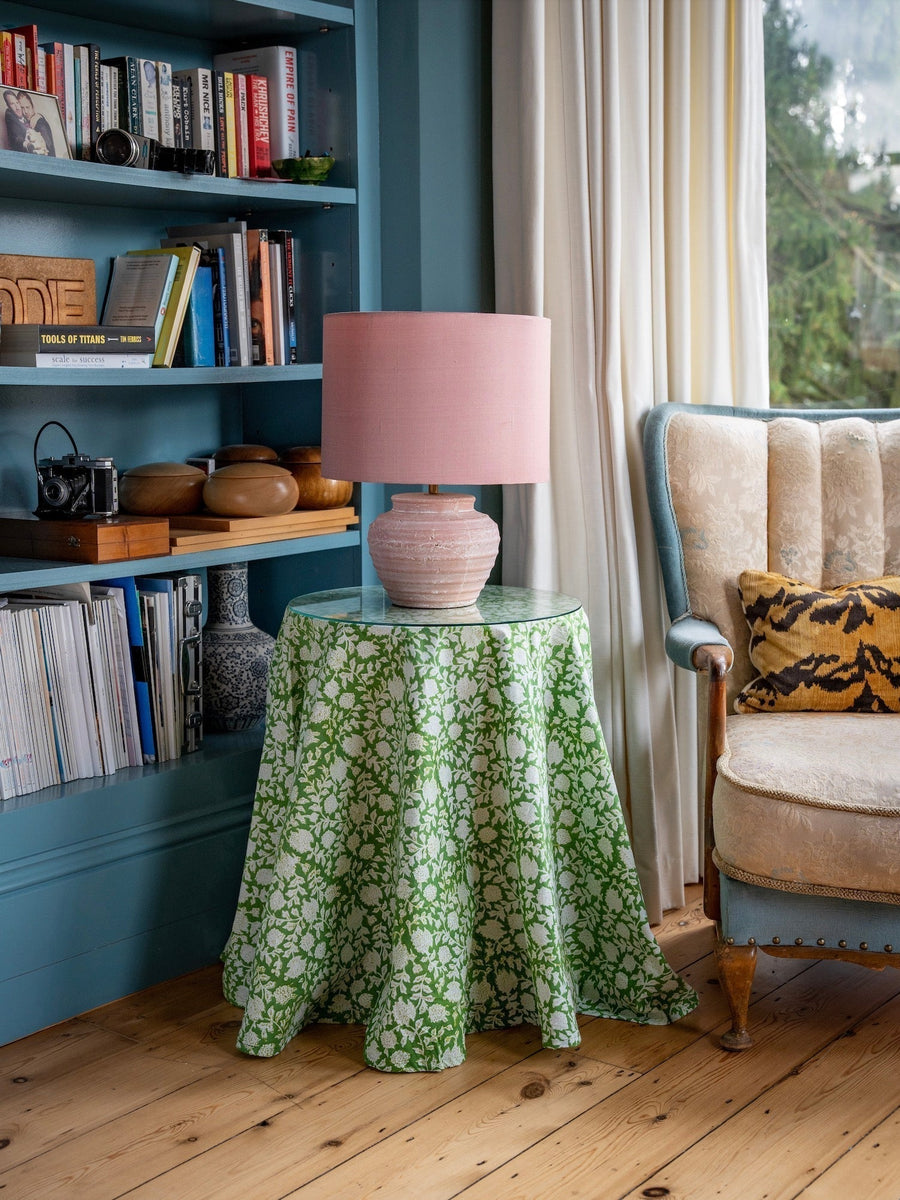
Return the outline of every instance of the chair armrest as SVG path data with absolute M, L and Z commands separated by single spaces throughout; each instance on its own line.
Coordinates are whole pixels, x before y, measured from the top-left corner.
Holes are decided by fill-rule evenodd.
M 717 922 L 721 919 L 719 875 L 713 857 L 715 842 L 713 818 L 713 795 L 717 774 L 717 763 L 726 746 L 726 676 L 733 663 L 733 651 L 729 645 L 717 642 L 694 647 L 693 664 L 697 671 L 706 673 L 708 678 L 707 705 L 707 725 L 703 739 L 705 780 L 704 797 L 704 911 L 708 918 Z
M 692 659 L 694 669 L 699 672 L 707 672 L 724 677 L 731 669 L 734 657 L 732 649 L 727 642 L 698 644 L 693 650 Z
M 727 640 L 712 622 L 689 616 L 685 616 L 672 624 L 666 633 L 665 646 L 667 655 L 677 665 L 689 670 L 700 670 L 707 669 L 695 660 L 695 653 L 702 648 L 710 649 L 723 648 L 727 653 L 727 663 L 726 670 L 730 670 L 734 656 Z
M 712 622 L 686 615 L 670 625 L 666 635 L 666 653 L 680 667 L 707 675 L 707 727 L 701 734 L 705 783 L 704 792 L 704 910 L 709 919 L 720 920 L 720 901 L 719 876 L 713 860 L 714 839 L 712 801 L 717 772 L 717 762 L 726 745 L 726 676 L 733 664 L 733 651 L 727 640 Z

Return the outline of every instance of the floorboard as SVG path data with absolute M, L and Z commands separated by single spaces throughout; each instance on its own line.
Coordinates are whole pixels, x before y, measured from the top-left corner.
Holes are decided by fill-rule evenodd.
M 253 1060 L 234 1048 L 240 1012 L 222 1000 L 220 969 L 211 967 L 114 1003 L 0 1049 L 0 1196 L 18 1200 L 392 1200 L 648 1200 L 899 1200 L 900 1164 L 900 973 L 760 956 L 751 1006 L 752 1051 L 729 1055 L 717 1043 L 728 1017 L 712 959 L 712 932 L 695 889 L 654 931 L 667 957 L 700 994 L 696 1011 L 675 1025 L 648 1027 L 584 1017 L 581 1046 L 571 1051 L 544 1050 L 532 1026 L 471 1036 L 464 1065 L 432 1075 L 382 1075 L 364 1066 L 361 1027 L 317 1025 L 303 1031 L 275 1059 Z

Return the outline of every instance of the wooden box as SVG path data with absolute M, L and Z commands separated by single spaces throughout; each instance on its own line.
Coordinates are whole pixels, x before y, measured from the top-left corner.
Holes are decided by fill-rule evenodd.
M 67 520 L 41 519 L 25 511 L 0 511 L 0 556 L 34 558 L 94 564 L 169 555 L 169 523 L 166 517 L 127 516 Z

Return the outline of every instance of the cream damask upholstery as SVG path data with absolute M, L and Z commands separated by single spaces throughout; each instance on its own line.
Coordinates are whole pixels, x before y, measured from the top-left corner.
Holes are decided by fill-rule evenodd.
M 713 808 L 717 857 L 724 871 L 753 883 L 777 881 L 781 888 L 806 892 L 877 894 L 891 903 L 900 904 L 900 814 L 896 743 L 900 733 L 897 718 L 871 714 L 757 713 L 728 716 L 727 745 L 718 762 Z M 849 754 L 848 747 L 865 748 Z
M 709 673 L 707 744 L 705 910 L 719 925 L 717 956 L 722 983 L 731 1004 L 733 1027 L 722 1043 L 733 1050 L 752 1044 L 746 1027 L 749 992 L 758 947 L 772 954 L 847 958 L 873 966 L 900 965 L 900 714 L 827 712 L 734 713 L 734 698 L 756 673 L 749 659 L 749 628 L 741 606 L 737 580 L 743 570 L 769 571 L 824 589 L 898 573 L 900 563 L 900 411 L 834 412 L 751 410 L 665 404 L 650 412 L 644 429 L 647 480 L 671 620 L 666 647 L 676 664 Z
M 713 622 L 735 651 L 728 687 L 729 703 L 754 674 L 748 655 L 747 626 L 738 595 L 737 580 L 743 570 L 773 571 L 823 589 L 897 573 L 900 562 L 900 422 L 878 423 L 854 416 L 817 423 L 806 417 L 776 415 L 770 420 L 749 421 L 745 418 L 705 414 L 690 405 L 685 413 L 672 413 L 665 429 L 668 462 L 691 464 L 669 475 L 672 505 L 688 524 L 679 523 L 692 616 Z

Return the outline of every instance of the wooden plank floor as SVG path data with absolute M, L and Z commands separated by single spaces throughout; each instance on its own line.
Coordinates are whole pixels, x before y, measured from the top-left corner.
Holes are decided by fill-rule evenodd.
M 751 1016 L 756 1047 L 738 1056 L 720 1050 L 716 1036 L 728 1023 L 711 956 L 712 936 L 694 888 L 687 908 L 671 913 L 656 932 L 668 957 L 701 994 L 698 1010 L 672 1027 L 642 1027 L 586 1017 L 581 1047 L 573 1051 L 544 1050 L 531 1026 L 472 1036 L 464 1065 L 433 1075 L 381 1075 L 363 1066 L 359 1027 L 317 1026 L 303 1032 L 274 1060 L 254 1060 L 233 1049 L 239 1012 L 222 1001 L 219 968 L 210 968 L 119 1001 L 0 1049 L 0 1198 L 12 1200 L 341 1200 L 345 1198 L 507 1200 L 613 1200 L 739 1198 L 743 1200 L 897 1200 L 900 1195 L 900 974 L 831 963 L 797 963 L 760 956 Z

